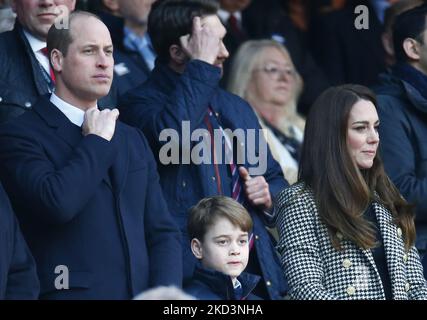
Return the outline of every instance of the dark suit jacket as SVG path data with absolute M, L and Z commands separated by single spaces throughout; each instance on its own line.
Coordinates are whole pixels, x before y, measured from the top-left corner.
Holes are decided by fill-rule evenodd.
M 0 299 L 37 299 L 39 292 L 39 281 L 37 277 L 36 269 L 34 260 L 21 233 L 17 220 L 13 212 L 6 194 L 0 184 Z
M 149 287 L 174 284 L 180 286 L 182 277 L 180 235 L 164 203 L 154 158 L 142 133 L 121 123 L 117 124 L 114 137 L 110 142 L 96 135 L 83 136 L 80 128 L 72 123 L 44 96 L 34 107 L 32 111 L 0 127 L 0 175 L 22 226 L 23 232 L 35 257 L 41 282 L 41 298 L 64 299 L 128 299 Z M 57 290 L 54 283 L 57 276 L 54 271 L 57 265 L 66 265 L 69 270 L 69 290 Z

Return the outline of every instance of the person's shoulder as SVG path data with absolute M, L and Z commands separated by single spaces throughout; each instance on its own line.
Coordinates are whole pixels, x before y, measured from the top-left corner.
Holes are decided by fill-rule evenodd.
M 303 182 L 299 182 L 282 190 L 277 196 L 275 201 L 278 205 L 278 206 L 282 208 L 300 204 L 307 205 L 314 205 L 314 195 L 312 189 Z
M 35 103 L 32 108 L 27 110 L 22 114 L 16 117 L 10 118 L 6 121 L 0 124 L 0 136 L 9 133 L 18 133 L 21 135 L 28 135 L 33 137 L 33 131 L 39 131 L 43 127 L 48 128 L 47 124 L 42 120 L 34 108 L 40 107 L 43 108 L 47 106 L 45 105 L 51 102 L 45 97 L 41 96 Z
M 252 108 L 248 102 L 239 96 L 224 89 L 220 88 L 217 91 L 217 99 L 219 99 L 220 106 L 229 110 L 232 110 L 232 113 L 235 113 L 239 115 L 239 117 L 246 117 L 250 116 L 251 120 L 257 119 L 255 114 Z

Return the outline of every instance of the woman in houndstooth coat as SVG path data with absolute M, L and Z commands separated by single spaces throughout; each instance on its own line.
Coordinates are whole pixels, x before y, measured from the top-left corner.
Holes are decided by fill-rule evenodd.
M 283 269 L 289 284 L 289 296 L 295 299 L 427 299 L 427 287 L 418 253 L 414 246 L 415 230 L 412 210 L 386 175 L 377 150 L 379 143 L 378 129 L 379 123 L 374 94 L 367 88 L 357 85 L 344 85 L 326 90 L 314 104 L 307 120 L 298 183 L 280 193 L 276 200 L 278 207 L 278 227 L 280 238 L 278 245 Z

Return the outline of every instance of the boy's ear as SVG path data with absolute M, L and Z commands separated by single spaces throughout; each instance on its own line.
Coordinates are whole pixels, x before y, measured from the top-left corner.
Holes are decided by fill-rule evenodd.
M 202 249 L 202 245 L 200 241 L 198 239 L 194 238 L 191 241 L 191 249 L 194 255 L 197 259 L 202 259 L 203 257 Z

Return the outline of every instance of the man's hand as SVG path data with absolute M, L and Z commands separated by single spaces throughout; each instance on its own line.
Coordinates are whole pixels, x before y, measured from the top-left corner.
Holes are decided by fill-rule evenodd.
M 113 136 L 115 131 L 116 121 L 119 115 L 119 111 L 116 109 L 108 110 L 110 109 L 105 109 L 101 111 L 96 108 L 98 107 L 93 107 L 86 111 L 82 128 L 83 135 L 95 134 L 109 141 L 111 140 Z
M 271 209 L 272 205 L 272 201 L 269 189 L 269 186 L 264 177 L 262 176 L 251 177 L 245 167 L 239 167 L 239 172 L 240 176 L 243 181 L 243 185 L 247 199 L 248 199 L 250 204 L 254 206 L 259 206 L 263 210 L 267 210 Z
M 214 64 L 218 56 L 221 45 L 221 41 L 218 34 L 213 31 L 208 24 L 202 25 L 201 18 L 199 17 L 194 17 L 193 22 L 192 35 L 185 35 L 180 37 L 181 46 L 185 53 L 192 59 L 196 59 L 201 60 L 210 64 Z

